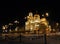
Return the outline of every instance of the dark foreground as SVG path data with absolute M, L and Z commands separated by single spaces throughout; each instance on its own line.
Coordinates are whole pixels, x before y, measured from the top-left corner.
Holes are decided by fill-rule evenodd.
M 17 36 L 13 37 L 15 36 L 10 37 L 6 36 L 4 37 L 6 38 L 2 37 L 4 38 L 0 37 L 0 44 L 45 44 L 44 40 L 44 36 L 43 35 L 41 36 L 33 35 L 35 36 L 26 36 L 22 35 L 20 36 L 21 35 Z M 51 35 L 53 36 L 49 36 L 45 37 L 47 38 L 47 44 L 60 44 L 60 35 Z

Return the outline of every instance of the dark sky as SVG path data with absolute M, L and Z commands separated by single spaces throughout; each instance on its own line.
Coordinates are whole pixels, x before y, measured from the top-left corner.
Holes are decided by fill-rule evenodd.
M 37 12 L 41 14 L 42 13 L 48 12 L 50 16 L 49 15 L 50 20 L 58 22 L 60 22 L 59 20 L 60 18 L 60 14 L 59 16 L 60 12 L 60 5 L 59 7 L 60 1 L 56 0 L 51 1 L 53 0 L 36 0 L 32 1 L 34 0 L 30 1 L 32 0 L 28 1 L 30 0 L 26 1 L 27 0 L 23 1 L 24 0 L 20 1 L 17 0 L 16 3 L 17 10 L 19 14 L 22 13 L 24 17 L 25 15 L 26 17 L 26 13 L 27 15 L 29 11 L 30 11 L 34 12 L 39 11 Z
M 20 1 L 16 0 L 15 7 L 12 7 L 0 8 L 1 13 L 0 11 L 0 20 L 1 24 L 11 22 L 14 20 L 18 19 L 21 23 L 22 22 L 24 21 L 24 17 L 27 16 L 28 12 L 32 11 L 34 14 L 37 10 L 39 14 L 40 13 L 41 14 L 47 12 L 49 13 L 49 19 L 53 21 L 60 22 L 59 19 L 60 21 L 60 4 L 59 6 L 60 2 L 55 0 L 53 1 L 49 0 L 51 1 L 45 0 L 47 1 L 43 0 L 38 1 L 40 0 L 33 0 L 35 1 L 31 0 L 33 1 L 29 0 L 24 0 L 26 1 L 22 0 Z M 13 6 L 11 3 L 10 7 L 12 5 Z

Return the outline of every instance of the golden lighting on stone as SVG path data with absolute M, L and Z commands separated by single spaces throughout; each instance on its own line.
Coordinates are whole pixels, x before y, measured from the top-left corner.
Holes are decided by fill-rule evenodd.
M 31 11 L 27 17 L 27 21 L 25 23 L 25 30 L 30 30 L 31 31 L 36 30 L 40 30 L 40 24 L 44 24 L 47 28 L 48 27 L 48 23 L 46 19 L 47 18 L 40 18 L 40 15 L 38 14 L 34 14 L 34 17 L 32 12 Z M 48 15 L 48 13 L 45 14 Z M 47 29 L 48 31 L 48 28 Z M 43 29 L 42 28 L 42 30 L 43 30 Z
M 41 21 L 46 21 L 46 18 L 42 18 Z

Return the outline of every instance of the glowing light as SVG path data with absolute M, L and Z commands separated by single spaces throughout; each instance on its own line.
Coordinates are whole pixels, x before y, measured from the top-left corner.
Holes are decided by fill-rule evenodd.
M 30 23 L 28 22 L 24 23 L 27 25 Z
M 50 30 L 48 29 L 47 27 L 46 31 Z
M 46 21 L 45 24 L 46 25 L 47 25 Z
M 38 26 L 40 25 L 36 25 L 34 26 Z
M 31 12 L 30 11 L 29 16 L 33 16 L 33 13 Z
M 15 31 L 18 31 L 18 28 L 16 26 Z
M 42 18 L 41 21 L 46 21 L 46 19 L 44 18 Z
M 9 25 L 14 25 L 11 23 L 9 23 Z
M 44 13 L 42 16 L 44 17 Z
M 8 25 L 5 25 L 6 30 L 8 27 Z
M 57 27 L 59 24 L 60 23 L 56 23 Z
M 14 20 L 14 23 L 18 23 L 20 22 L 16 20 L 15 22 Z
M 35 20 L 35 22 L 39 22 L 41 21 Z
M 27 18 L 30 18 L 28 15 Z
M 55 29 L 52 30 L 55 31 Z
M 33 28 L 33 27 L 30 28 L 32 32 Z
M 48 12 L 47 14 L 46 12 L 46 16 L 49 16 Z
M 19 29 L 15 28 L 15 32 L 16 31 Z
M 46 19 L 47 18 L 41 18 L 40 20 L 40 15 L 38 14 L 34 14 L 34 15 L 33 17 L 33 12 L 32 14 L 30 11 L 29 16 L 27 16 L 27 20 L 28 19 L 25 23 L 25 30 L 32 30 L 30 31 L 41 29 L 39 28 L 40 24 L 44 24 L 47 28 L 48 26 L 48 23 Z M 46 13 L 47 17 L 48 15 L 48 13 Z M 45 14 L 42 15 L 43 17 L 44 15 Z M 42 26 L 42 28 L 43 28 L 43 27 Z M 47 30 L 48 30 L 49 29 L 47 29 Z
M 6 29 L 4 25 L 2 28 L 2 29 Z
M 34 23 L 34 21 L 29 21 L 32 23 Z
M 13 30 L 10 29 L 9 31 L 11 32 Z
M 49 27 L 50 28 L 51 28 L 50 24 Z

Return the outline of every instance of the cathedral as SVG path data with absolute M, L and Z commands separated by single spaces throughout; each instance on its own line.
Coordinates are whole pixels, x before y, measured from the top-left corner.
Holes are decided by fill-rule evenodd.
M 28 31 L 32 32 L 37 31 L 41 32 L 48 31 L 49 31 L 49 24 L 47 20 L 45 19 L 47 18 L 40 18 L 40 15 L 38 14 L 34 14 L 34 16 L 32 12 L 29 12 L 29 15 L 26 17 L 27 21 L 25 23 L 25 30 Z

